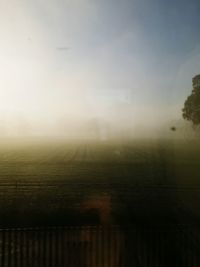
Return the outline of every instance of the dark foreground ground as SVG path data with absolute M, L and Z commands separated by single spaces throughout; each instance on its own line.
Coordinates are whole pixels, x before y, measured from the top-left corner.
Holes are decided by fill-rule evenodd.
M 13 226 L 68 225 L 125 224 L 172 224 L 176 223 L 187 224 L 198 224 L 200 216 L 200 143 L 196 141 L 185 142 L 181 141 L 139 141 L 119 143 L 115 142 L 70 142 L 26 142 L 20 143 L 10 142 L 1 144 L 0 157 L 0 225 L 4 227 Z
M 150 141 L 140 140 L 129 142 L 52 142 L 44 141 L 2 142 L 0 153 L 0 227 L 11 230 L 0 230 L 0 256 L 1 266 L 60 266 L 158 266 L 199 266 L 200 262 L 199 254 L 200 248 L 200 164 L 200 142 L 194 141 Z M 80 265 L 80 258 L 88 254 L 90 263 L 85 264 L 86 260 L 82 260 Z M 100 262 L 105 261 L 105 265 L 96 262 L 96 265 L 90 261 L 97 261 L 99 256 Z M 67 251 L 77 255 L 69 258 Z M 54 263 L 49 259 L 50 255 L 54 255 Z M 117 229 L 116 235 L 112 235 L 113 229 Z M 113 253 L 118 243 L 120 248 Z M 109 250 L 111 257 L 106 256 Z M 83 234 L 84 242 L 80 241 Z M 117 228 L 112 227 L 117 224 Z M 103 231 L 98 227 L 103 227 Z

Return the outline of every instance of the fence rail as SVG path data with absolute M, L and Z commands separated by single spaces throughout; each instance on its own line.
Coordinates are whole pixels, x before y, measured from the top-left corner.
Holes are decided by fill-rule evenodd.
M 0 229 L 0 266 L 3 267 L 90 267 L 125 267 L 130 266 L 159 267 L 166 266 L 195 267 L 200 266 L 200 241 L 198 228 L 189 226 L 163 227 L 121 227 L 117 226 L 107 227 L 96 226 L 90 227 L 66 227 L 36 228 L 10 229 Z

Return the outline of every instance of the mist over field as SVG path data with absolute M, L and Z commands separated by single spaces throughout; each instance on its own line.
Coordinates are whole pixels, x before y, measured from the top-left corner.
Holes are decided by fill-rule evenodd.
M 44 113 L 38 114 L 32 114 L 32 116 L 18 112 L 14 112 L 2 111 L 0 115 L 0 138 L 36 138 L 43 137 L 59 139 L 59 138 L 68 140 L 72 139 L 85 140 L 99 140 L 99 141 L 116 139 L 120 140 L 141 139 L 174 139 L 193 138 L 195 137 L 195 133 L 190 122 L 185 122 L 181 117 L 181 108 L 177 111 L 167 111 L 160 108 L 158 109 L 146 107 L 136 107 L 132 102 L 123 100 L 116 99 L 116 97 L 112 96 L 112 103 L 106 103 L 107 99 L 106 95 L 102 96 L 97 100 L 91 100 L 93 105 L 97 105 L 90 113 L 87 109 L 87 104 L 81 113 L 78 106 L 76 112 L 71 112 L 70 108 L 66 107 L 66 111 L 61 114 L 56 111 L 54 107 L 52 109 L 51 114 L 45 113 L 49 111 L 45 109 L 45 102 L 44 105 Z M 176 131 L 172 131 L 170 127 L 175 127 Z M 30 111 L 27 107 L 27 113 Z
M 171 266 L 192 267 L 200 266 L 199 246 L 200 242 L 200 143 L 199 139 L 200 111 L 200 36 L 199 32 L 200 18 L 200 0 L 19 0 L 0 0 L 0 266 L 48 266 L 67 267 L 82 266 L 93 267 L 98 266 L 117 267 L 140 266 L 167 267 Z
M 36 122 L 19 118 L 11 120 L 1 120 L 0 133 L 0 138 L 40 138 L 59 139 L 69 140 L 74 139 L 81 140 L 94 140 L 105 141 L 103 140 L 111 141 L 116 139 L 121 140 L 147 139 L 181 139 L 185 138 L 191 139 L 199 136 L 192 128 L 191 123 L 186 123 L 179 120 L 166 121 L 166 123 L 156 122 L 155 120 L 149 121 L 143 125 L 140 121 L 131 123 L 133 118 L 129 115 L 120 120 L 120 114 L 118 114 L 118 118 L 101 118 L 95 117 L 79 119 L 81 118 L 71 118 L 67 119 L 63 118 L 47 123 L 46 119 L 44 122 Z M 171 127 L 176 127 L 176 131 L 172 132 Z
M 183 122 L 181 115 L 181 110 L 185 99 L 191 89 L 191 78 L 199 72 L 200 52 L 198 38 L 198 29 L 196 21 L 198 14 L 198 3 L 193 4 L 191 9 L 189 2 L 181 6 L 181 13 L 178 6 L 171 2 L 167 5 L 161 1 L 156 4 L 154 0 L 144 4 L 137 1 L 127 1 L 123 2 L 78 0 L 74 1 L 38 1 L 12 0 L 11 2 L 1 1 L 0 5 L 1 19 L 0 78 L 0 137 L 9 137 L 40 136 L 93 139 L 126 138 L 170 138 L 182 136 Z M 178 128 L 175 134 L 169 130 L 172 125 Z M 187 13 L 187 25 L 185 25 L 185 17 Z

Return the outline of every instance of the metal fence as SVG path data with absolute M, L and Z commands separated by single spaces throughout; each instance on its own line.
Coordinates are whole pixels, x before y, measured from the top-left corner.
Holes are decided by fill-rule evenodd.
M 200 250 L 198 234 L 198 228 L 186 226 L 166 227 L 133 227 L 135 226 L 123 227 L 114 226 L 110 227 L 87 227 L 62 227 L 40 228 L 8 229 L 0 229 L 0 266 L 3 267 L 90 267 L 125 267 L 129 266 L 160 267 L 165 266 L 196 267 L 200 267 Z

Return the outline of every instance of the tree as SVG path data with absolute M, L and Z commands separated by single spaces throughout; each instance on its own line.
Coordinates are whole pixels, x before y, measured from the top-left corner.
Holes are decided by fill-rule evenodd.
M 182 114 L 184 119 L 192 122 L 194 127 L 200 126 L 200 75 L 196 75 L 192 80 L 193 84 L 193 89 L 191 95 L 188 96 L 184 104 L 184 108 L 182 110 L 183 113 Z

